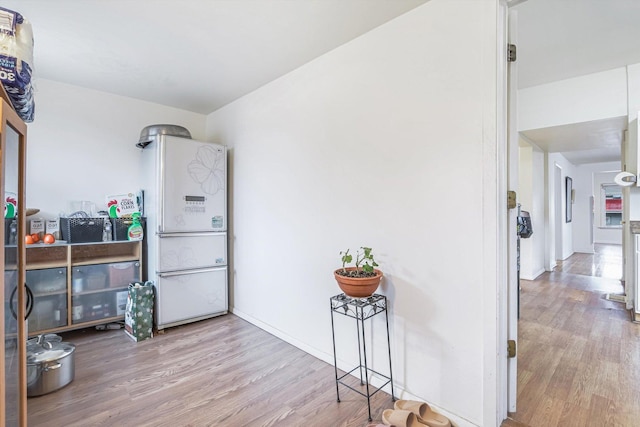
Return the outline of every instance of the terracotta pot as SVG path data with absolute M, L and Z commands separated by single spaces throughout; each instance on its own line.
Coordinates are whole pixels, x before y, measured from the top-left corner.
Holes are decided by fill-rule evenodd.
M 349 277 L 338 274 L 338 271 L 342 271 L 342 267 L 334 271 L 334 276 L 341 290 L 348 296 L 358 298 L 362 298 L 371 296 L 375 292 L 379 285 L 382 278 L 383 274 L 380 270 L 374 269 L 376 275 L 371 277 Z M 349 271 L 356 270 L 356 267 L 347 267 L 346 270 Z

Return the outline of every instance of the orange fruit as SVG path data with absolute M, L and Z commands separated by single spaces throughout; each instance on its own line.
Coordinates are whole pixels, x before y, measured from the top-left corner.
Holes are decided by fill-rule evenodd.
M 35 243 L 39 241 L 40 241 L 39 234 L 37 233 L 32 233 L 31 236 L 33 240 L 33 243 Z
M 46 244 L 51 244 L 55 242 L 55 237 L 51 234 L 45 234 L 43 237 L 43 242 Z
M 30 235 L 26 235 L 25 238 L 25 244 L 33 244 L 34 242 L 33 237 Z

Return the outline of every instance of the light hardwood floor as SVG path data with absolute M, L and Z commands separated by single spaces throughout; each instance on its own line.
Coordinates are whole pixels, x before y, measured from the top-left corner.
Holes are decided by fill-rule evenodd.
M 622 276 L 622 245 L 595 244 L 595 250 L 594 254 L 578 253 L 574 254 L 564 261 L 559 261 L 553 272 L 558 272 L 614 279 L 620 279 Z
M 617 426 L 628 427 L 640 426 L 640 325 L 631 322 L 629 313 L 620 302 L 609 301 L 604 298 L 607 293 L 622 293 L 621 276 L 621 250 L 619 246 L 597 245 L 595 255 L 576 254 L 562 263 L 551 273 L 545 273 L 534 281 L 521 281 L 521 315 L 519 324 L 518 375 L 518 389 L 517 412 L 510 415 L 513 420 L 532 427 L 574 426 L 585 427 Z
M 83 330 L 61 334 L 64 339 L 76 344 L 76 379 L 64 388 L 50 394 L 28 399 L 28 426 L 93 426 L 100 425 L 123 426 L 319 426 L 366 426 L 368 422 L 366 399 L 346 389 L 341 389 L 341 403 L 336 402 L 335 376 L 332 366 L 288 344 L 233 315 L 224 316 L 179 327 L 167 329 L 165 334 L 136 344 L 120 330 L 107 331 Z M 379 422 L 383 410 L 394 406 L 391 397 L 382 391 L 372 396 L 372 417 Z

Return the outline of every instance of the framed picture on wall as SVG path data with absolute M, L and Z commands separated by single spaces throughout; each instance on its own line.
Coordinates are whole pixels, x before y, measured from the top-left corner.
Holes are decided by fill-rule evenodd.
M 566 178 L 566 199 L 565 197 L 566 203 L 566 223 L 570 223 L 572 220 L 572 195 L 573 191 L 572 186 L 572 178 L 568 176 Z

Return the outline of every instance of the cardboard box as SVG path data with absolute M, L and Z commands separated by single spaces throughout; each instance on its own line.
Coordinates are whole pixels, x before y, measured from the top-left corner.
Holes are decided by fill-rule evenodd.
M 51 234 L 57 239 L 55 240 L 60 240 L 60 229 L 59 222 L 58 218 L 53 220 L 47 220 L 45 224 L 45 230 L 46 234 Z
M 135 260 L 130 262 L 126 262 L 110 264 L 108 267 L 109 277 L 109 287 L 114 288 L 120 288 L 127 287 L 130 283 L 139 281 L 139 264 Z
M 29 233 L 32 234 L 38 234 L 41 239 L 44 236 L 45 232 L 45 223 L 43 219 L 31 219 L 30 222 L 30 229 Z
M 112 218 L 131 217 L 132 214 L 136 212 L 140 213 L 140 208 L 135 193 L 128 193 L 126 194 L 110 195 L 106 197 L 106 202 L 110 217 Z

